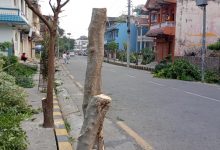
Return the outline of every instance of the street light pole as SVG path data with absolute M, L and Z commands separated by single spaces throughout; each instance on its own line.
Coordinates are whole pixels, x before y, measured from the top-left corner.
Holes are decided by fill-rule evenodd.
M 127 67 L 131 66 L 130 65 L 130 14 L 131 0 L 128 0 L 128 9 L 127 24 L 127 28 L 128 26 L 127 33 L 128 37 L 127 42 Z
M 67 33 L 68 36 L 69 34 L 69 40 L 68 49 L 70 52 L 70 37 L 71 33 Z

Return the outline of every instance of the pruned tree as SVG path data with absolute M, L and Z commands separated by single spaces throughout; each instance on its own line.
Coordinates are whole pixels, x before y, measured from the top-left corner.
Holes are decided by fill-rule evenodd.
M 104 150 L 103 130 L 102 129 L 105 116 L 110 106 L 111 98 L 103 94 L 101 90 L 101 71 L 104 54 L 104 35 L 106 20 L 106 8 L 94 8 L 93 11 L 90 25 L 89 26 L 89 31 L 88 40 L 89 38 L 88 50 L 87 67 L 84 88 L 83 108 L 84 120 L 78 140 L 77 146 L 77 150 L 90 150 L 96 145 L 97 150 Z
M 46 100 L 47 101 L 43 102 L 44 114 L 44 121 L 43 126 L 46 128 L 50 128 L 54 126 L 53 117 L 53 86 L 55 69 L 54 65 L 55 57 L 55 43 L 57 35 L 57 30 L 59 15 L 62 11 L 62 9 L 69 1 L 70 0 L 66 0 L 61 2 L 61 0 L 53 0 L 56 2 L 53 4 L 52 5 L 51 0 L 49 0 L 49 4 L 52 10 L 53 14 L 51 20 L 47 20 L 45 16 L 43 16 L 38 8 L 37 6 L 36 8 L 36 2 L 35 2 L 31 0 L 25 0 L 26 3 L 31 10 L 44 22 L 47 27 L 49 31 L 49 42 L 48 61 L 48 75 L 47 94 Z

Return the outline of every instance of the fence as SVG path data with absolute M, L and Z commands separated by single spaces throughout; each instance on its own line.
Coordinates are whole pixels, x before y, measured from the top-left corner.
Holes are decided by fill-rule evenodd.
M 205 69 L 208 70 L 216 71 L 216 72 L 220 73 L 220 57 L 206 57 L 205 60 Z M 201 57 L 189 56 L 176 56 L 175 59 L 182 59 L 186 60 L 195 65 L 199 67 L 201 67 Z

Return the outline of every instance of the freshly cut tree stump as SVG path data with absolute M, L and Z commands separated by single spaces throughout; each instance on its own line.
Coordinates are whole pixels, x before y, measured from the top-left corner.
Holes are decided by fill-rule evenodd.
M 101 94 L 91 98 L 91 100 L 88 106 L 87 105 L 86 113 L 81 131 L 81 133 L 78 139 L 77 150 L 92 150 L 97 138 L 102 141 L 98 141 L 98 143 L 102 143 L 97 145 L 98 150 L 100 150 L 104 148 L 103 141 L 103 137 L 102 128 L 105 116 L 110 106 L 111 100 L 111 98 L 103 94 Z M 97 133 L 99 133 L 99 137 L 97 137 Z

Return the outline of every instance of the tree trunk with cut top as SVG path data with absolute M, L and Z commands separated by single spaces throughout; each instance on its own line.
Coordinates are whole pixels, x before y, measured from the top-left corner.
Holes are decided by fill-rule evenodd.
M 102 128 L 105 116 L 110 104 L 110 98 L 96 97 L 102 93 L 101 88 L 101 71 L 104 54 L 104 36 L 106 20 L 106 9 L 104 8 L 99 9 L 94 7 L 93 11 L 91 21 L 89 28 L 89 33 L 88 40 L 89 38 L 88 51 L 87 66 L 85 82 L 84 87 L 83 109 L 84 119 L 83 125 L 81 129 L 81 136 L 79 137 L 79 141 L 77 145 L 77 150 L 88 150 L 92 149 L 95 144 L 98 150 L 104 150 L 104 146 L 103 133 Z M 99 101 L 98 102 L 93 101 Z

